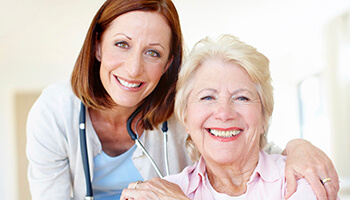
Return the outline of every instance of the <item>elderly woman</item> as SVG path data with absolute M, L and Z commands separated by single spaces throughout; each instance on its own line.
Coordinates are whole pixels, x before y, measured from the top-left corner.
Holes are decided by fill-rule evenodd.
M 199 42 L 189 56 L 179 75 L 175 105 L 175 113 L 180 122 L 186 127 L 186 131 L 190 136 L 187 142 L 191 156 L 197 163 L 184 169 L 180 174 L 168 176 L 166 180 L 179 185 L 184 194 L 177 199 L 195 199 L 199 200 L 224 199 L 286 199 L 285 157 L 277 154 L 269 155 L 261 149 L 266 143 L 266 137 L 274 103 L 268 59 L 254 48 L 229 35 L 225 35 L 215 42 L 207 38 Z M 173 196 L 180 189 L 175 186 L 163 180 L 158 179 L 144 184 L 135 183 L 132 187 L 144 192 L 133 193 L 129 190 L 124 192 L 121 199 L 156 199 L 155 197 Z M 317 199 L 311 187 L 305 179 L 299 179 L 297 190 L 289 199 Z M 329 178 L 322 180 L 325 187 L 333 187 Z M 157 186 L 158 190 L 154 190 L 154 186 L 158 184 L 164 187 Z

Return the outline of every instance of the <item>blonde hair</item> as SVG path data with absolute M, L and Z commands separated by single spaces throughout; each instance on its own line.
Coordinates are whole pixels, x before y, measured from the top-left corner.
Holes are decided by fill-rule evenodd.
M 222 36 L 216 41 L 215 41 L 207 37 L 199 41 L 194 47 L 185 61 L 180 71 L 176 88 L 177 91 L 175 99 L 175 114 L 182 125 L 186 126 L 187 104 L 189 95 L 193 88 L 193 78 L 196 73 L 202 64 L 209 60 L 217 60 L 225 62 L 232 62 L 240 65 L 245 69 L 255 84 L 262 104 L 262 108 L 264 131 L 260 138 L 260 148 L 266 145 L 267 140 L 266 136 L 268 131 L 270 120 L 273 110 L 274 103 L 272 82 L 269 67 L 269 60 L 255 48 L 242 42 L 236 37 L 227 34 Z M 192 160 L 197 161 L 200 155 L 192 140 L 189 135 L 186 146 Z

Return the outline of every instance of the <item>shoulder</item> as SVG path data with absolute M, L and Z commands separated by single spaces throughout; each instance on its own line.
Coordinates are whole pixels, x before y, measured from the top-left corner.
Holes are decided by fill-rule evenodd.
M 80 106 L 80 102 L 78 98 L 74 95 L 72 91 L 68 80 L 58 82 L 48 86 L 42 92 L 42 93 L 33 105 L 28 115 L 27 122 L 27 131 L 28 135 L 34 134 L 38 134 L 48 136 L 58 135 L 56 133 L 65 133 L 67 129 L 70 129 L 78 118 Z
M 317 200 L 317 198 L 311 187 L 311 186 L 307 181 L 306 179 L 302 178 L 297 181 L 297 189 L 295 193 L 288 199 L 291 200 L 295 200 L 304 199 L 313 200 Z
M 283 150 L 281 148 L 274 144 L 274 142 L 270 142 L 266 144 L 263 148 L 263 150 L 269 154 L 282 154 Z
M 74 92 L 73 94 L 72 89 L 70 83 L 68 79 L 66 79 L 52 84 L 46 87 L 43 91 L 40 97 L 40 98 L 45 99 L 60 101 L 65 99 L 69 99 L 75 97 Z
M 182 139 L 182 140 L 187 138 L 188 134 L 186 132 L 184 127 L 179 123 L 174 114 L 167 120 L 168 124 L 168 128 L 170 136 L 175 138 Z
M 287 184 L 285 176 L 285 166 L 287 157 L 280 154 L 270 154 L 270 155 L 265 152 L 261 151 L 263 152 L 260 152 L 260 158 L 261 156 L 264 161 L 264 162 L 265 172 L 274 168 L 275 168 L 279 169 L 277 170 L 275 169 L 271 171 L 270 178 L 272 173 L 277 173 L 275 172 L 279 171 L 280 176 L 282 176 L 282 184 L 284 187 L 284 191 L 286 188 L 286 184 Z M 316 200 L 316 197 L 309 183 L 303 178 L 297 180 L 297 189 L 290 199 L 306 199 L 310 200 L 314 199 Z
M 263 184 L 273 183 L 274 186 L 278 186 L 275 184 L 280 184 L 284 185 L 284 179 L 285 175 L 284 171 L 285 167 L 285 157 L 279 154 L 274 154 L 270 155 L 265 152 L 261 150 L 260 149 L 259 155 L 259 159 L 258 164 L 251 178 L 251 179 Z
M 206 165 L 204 160 L 202 156 L 197 163 L 191 166 L 188 166 L 182 170 L 182 172 L 178 174 L 172 175 L 165 177 L 168 181 L 175 183 L 180 186 L 180 187 L 184 192 L 187 196 L 188 195 L 194 192 L 201 187 L 201 182 L 205 179 L 206 169 Z
M 185 128 L 177 121 L 175 116 L 173 115 L 165 122 L 167 122 L 168 130 L 167 132 L 170 139 L 170 140 L 167 141 L 170 143 L 174 142 L 177 143 L 184 143 L 188 135 L 185 131 Z M 162 131 L 162 127 L 163 123 L 160 124 L 152 130 L 148 130 L 146 131 L 148 136 L 146 137 L 151 137 L 152 140 L 156 138 L 158 138 L 162 139 L 163 136 Z
M 65 80 L 50 85 L 44 89 L 39 97 L 34 104 L 31 110 L 31 112 L 39 111 L 40 112 L 49 112 L 54 110 L 56 112 L 61 112 L 67 110 L 72 110 L 72 106 L 74 106 L 79 100 L 74 94 L 72 91 L 69 80 Z
M 265 166 L 272 166 L 279 169 L 279 170 L 284 171 L 286 160 L 286 156 L 284 156 L 280 154 L 269 154 L 264 151 L 261 150 L 259 153 L 259 163 L 263 163 L 265 168 Z
M 31 156 L 36 155 L 39 157 L 45 155 L 47 158 L 57 156 L 61 159 L 66 158 L 67 150 L 65 147 L 68 145 L 68 140 L 77 137 L 73 133 L 76 129 L 78 123 L 79 107 L 79 101 L 70 90 L 70 85 L 68 80 L 52 84 L 45 88 L 42 93 L 33 105 L 27 117 L 27 126 L 26 130 L 27 134 L 27 146 L 28 152 Z
M 183 169 L 180 173 L 167 176 L 163 179 L 165 179 L 180 186 L 180 187 L 184 192 L 189 186 L 190 182 L 193 177 L 194 172 L 198 164 L 199 163 L 197 163 L 192 166 L 188 166 Z
M 278 166 L 280 167 L 278 168 L 282 168 L 284 169 L 286 161 L 286 159 L 287 157 L 283 155 L 279 154 L 268 154 L 264 152 L 265 155 Z

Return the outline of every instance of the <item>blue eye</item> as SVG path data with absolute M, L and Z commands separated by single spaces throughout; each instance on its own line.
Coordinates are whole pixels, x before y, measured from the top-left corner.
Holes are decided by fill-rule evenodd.
M 151 56 L 154 57 L 160 57 L 160 54 L 157 52 L 153 50 L 150 50 L 146 52 L 146 54 Z
M 201 97 L 200 100 L 210 100 L 215 99 L 211 96 L 203 96 L 205 97 Z
M 237 100 L 244 101 L 249 101 L 249 98 L 248 98 L 244 96 L 239 96 L 241 97 L 237 97 Z

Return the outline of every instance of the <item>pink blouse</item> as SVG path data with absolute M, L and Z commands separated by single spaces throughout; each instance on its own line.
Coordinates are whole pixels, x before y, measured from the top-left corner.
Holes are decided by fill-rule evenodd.
M 244 199 L 259 200 L 259 199 L 270 200 L 279 200 L 284 198 L 286 191 L 285 167 L 286 157 L 278 154 L 269 155 L 263 151 L 259 151 L 259 160 L 257 165 L 247 184 L 247 190 L 244 195 Z M 209 182 L 206 178 L 206 167 L 204 159 L 201 157 L 199 161 L 192 166 L 186 167 L 181 173 L 168 176 L 165 179 L 171 182 L 178 184 L 184 192 L 190 199 L 197 200 L 214 200 L 214 198 L 210 188 L 208 188 Z M 302 199 L 313 200 L 317 199 L 308 182 L 304 179 L 299 179 L 297 191 L 288 199 L 294 199 L 298 200 Z M 238 197 L 232 197 L 232 199 L 241 199 Z

